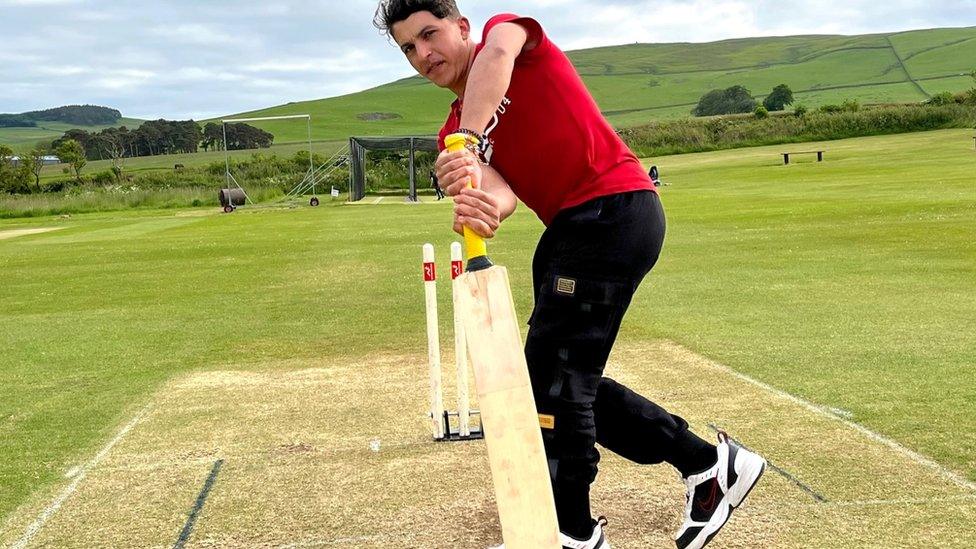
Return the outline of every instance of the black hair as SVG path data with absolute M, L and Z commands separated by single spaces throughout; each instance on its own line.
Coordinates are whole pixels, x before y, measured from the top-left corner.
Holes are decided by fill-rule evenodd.
M 460 12 L 454 0 L 381 0 L 375 13 L 373 23 L 385 36 L 391 37 L 391 30 L 393 25 L 406 19 L 414 13 L 422 11 L 428 11 L 436 17 L 442 19 L 450 17 L 456 18 L 460 16 Z

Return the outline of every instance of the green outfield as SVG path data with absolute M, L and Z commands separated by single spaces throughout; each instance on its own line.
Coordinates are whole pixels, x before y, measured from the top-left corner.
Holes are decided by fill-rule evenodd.
M 202 209 L 0 221 L 0 476 L 0 546 L 26 541 L 40 546 L 171 546 L 184 536 L 191 546 L 481 546 L 498 540 L 482 444 L 440 445 L 427 442 L 425 338 L 419 246 L 433 241 L 446 274 L 450 209 L 448 202 L 408 205 L 386 198 L 378 205 L 329 202 L 318 208 L 240 210 L 229 216 Z M 635 298 L 607 372 L 682 414 L 703 434 L 721 427 L 777 465 L 716 543 L 716 547 L 968 547 L 976 543 L 976 346 L 976 281 L 976 197 L 973 131 L 948 130 L 646 159 L 660 166 L 670 231 L 661 261 Z M 594 496 L 595 510 L 608 515 L 614 547 L 664 546 L 678 523 L 683 495 L 672 471 L 662 466 L 638 468 L 604 452 L 605 462 Z M 490 244 L 493 258 L 510 269 L 516 309 L 523 320 L 531 309 L 530 259 L 541 225 L 523 206 Z M 442 346 L 451 347 L 448 284 L 440 283 Z M 783 167 L 780 152 L 825 149 L 824 163 L 802 155 Z
M 225 151 L 209 151 L 195 153 L 151 156 L 129 158 L 124 161 L 122 166 L 127 174 L 136 174 L 142 172 L 164 170 L 173 170 L 178 164 L 187 167 L 199 167 L 214 163 L 223 163 L 225 159 Z M 256 154 L 263 155 L 275 154 L 284 157 L 289 157 L 300 151 L 307 151 L 310 144 L 306 143 L 293 143 L 277 144 L 267 149 L 256 149 L 232 151 L 227 156 L 238 159 L 246 159 Z M 334 140 L 314 141 L 311 146 L 313 153 L 328 158 L 341 149 L 348 146 L 348 139 L 338 139 Z M 50 165 L 43 168 L 41 174 L 41 182 L 72 177 L 64 173 L 65 165 Z M 112 160 L 88 161 L 83 170 L 83 175 L 111 169 Z

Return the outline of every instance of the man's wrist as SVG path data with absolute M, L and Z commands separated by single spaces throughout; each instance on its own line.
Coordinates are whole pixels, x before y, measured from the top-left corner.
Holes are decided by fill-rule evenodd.
M 486 140 L 486 136 L 482 133 L 466 128 L 458 128 L 455 133 L 462 134 L 468 137 L 469 141 L 473 140 L 476 145 Z
M 453 133 L 465 135 L 466 139 L 465 148 L 474 154 L 481 164 L 487 165 L 486 155 L 489 141 L 487 135 L 467 128 L 459 128 Z

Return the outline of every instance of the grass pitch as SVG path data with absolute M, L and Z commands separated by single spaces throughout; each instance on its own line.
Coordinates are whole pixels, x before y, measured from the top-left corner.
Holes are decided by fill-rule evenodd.
M 446 266 L 449 205 L 327 206 L 318 209 L 150 212 L 0 222 L 0 232 L 55 227 L 61 230 L 0 240 L 0 342 L 0 544 L 13 544 L 73 484 L 74 489 L 30 540 L 50 546 L 174 546 L 217 460 L 224 460 L 187 540 L 190 546 L 345 545 L 379 547 L 402 535 L 408 546 L 479 546 L 497 539 L 481 444 L 437 445 L 427 442 L 420 244 L 434 241 Z M 976 209 L 971 131 L 944 131 L 824 143 L 826 162 L 799 157 L 786 167 L 777 153 L 797 147 L 769 147 L 655 159 L 668 186 L 661 189 L 671 225 L 662 261 L 639 293 L 627 317 L 609 373 L 687 417 L 699 433 L 723 427 L 827 501 L 819 501 L 785 477 L 771 472 L 717 542 L 729 546 L 971 546 L 976 447 L 973 324 Z M 605 453 L 594 509 L 611 517 L 611 540 L 620 547 L 665 546 L 680 516 L 681 490 L 667 466 L 635 468 Z M 492 243 L 493 256 L 510 268 L 517 311 L 524 320 L 531 306 L 529 259 L 541 225 L 521 208 Z M 736 377 L 733 370 L 814 403 L 817 411 Z M 449 293 L 441 282 L 442 339 L 449 348 Z M 878 433 L 937 463 L 894 449 L 857 428 Z
M 178 377 L 153 396 L 133 429 L 86 477 L 49 522 L 29 540 L 36 546 L 84 547 L 96 544 L 123 547 L 158 547 L 183 542 L 192 547 L 485 547 L 500 540 L 483 441 L 453 444 L 429 442 L 422 412 L 425 406 L 424 355 L 376 355 L 364 361 L 302 360 L 265 364 L 266 371 L 219 369 Z M 836 420 L 739 378 L 726 369 L 674 344 L 623 344 L 617 350 L 607 372 L 686 417 L 697 430 L 709 437 L 715 418 L 744 443 L 762 452 L 774 465 L 716 542 L 715 547 L 819 547 L 968 546 L 976 536 L 976 491 Z M 604 451 L 603 469 L 594 490 L 594 511 L 612 517 L 608 533 L 616 548 L 666 547 L 679 524 L 684 491 L 667 466 L 635 466 Z M 24 506 L 8 524 L 21 526 L 40 512 L 33 505 Z

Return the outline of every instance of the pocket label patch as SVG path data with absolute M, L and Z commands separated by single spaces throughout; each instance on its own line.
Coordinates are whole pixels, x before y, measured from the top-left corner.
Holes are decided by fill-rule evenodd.
M 575 294 L 576 281 L 573 279 L 557 277 L 556 282 L 556 292 L 562 294 L 571 296 Z

